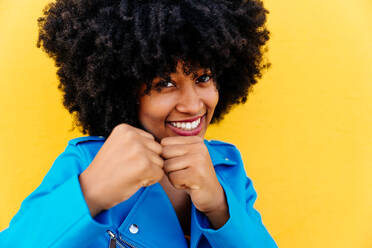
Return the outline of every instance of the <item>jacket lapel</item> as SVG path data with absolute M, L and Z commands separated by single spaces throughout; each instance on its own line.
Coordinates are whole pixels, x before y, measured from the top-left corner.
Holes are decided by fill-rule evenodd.
M 146 187 L 142 194 L 139 198 L 118 230 L 121 236 L 129 243 L 136 244 L 140 247 L 153 248 L 175 247 L 182 248 L 187 248 L 188 246 L 174 209 L 167 195 L 159 183 L 157 183 L 151 186 Z
M 129 243 L 134 244 L 135 247 L 156 248 L 172 247 L 183 248 L 187 248 L 188 245 L 174 209 L 167 195 L 160 184 L 158 183 L 145 188 L 132 208 L 125 220 L 120 226 L 118 230 L 123 239 Z M 227 166 L 232 166 L 238 164 L 213 146 L 205 139 L 205 143 L 208 149 L 214 167 L 222 165 Z M 197 221 L 195 206 L 192 203 L 191 220 L 191 238 L 190 247 L 194 248 L 198 247 L 202 234 Z M 215 171 L 218 175 L 218 170 Z

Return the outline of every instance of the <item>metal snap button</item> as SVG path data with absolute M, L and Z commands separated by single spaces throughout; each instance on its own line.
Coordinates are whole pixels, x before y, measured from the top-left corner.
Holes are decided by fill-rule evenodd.
M 130 233 L 134 234 L 138 233 L 139 229 L 137 225 L 135 224 L 131 224 L 133 225 L 130 225 L 129 229 Z
M 226 157 L 225 160 L 228 161 L 230 160 Z

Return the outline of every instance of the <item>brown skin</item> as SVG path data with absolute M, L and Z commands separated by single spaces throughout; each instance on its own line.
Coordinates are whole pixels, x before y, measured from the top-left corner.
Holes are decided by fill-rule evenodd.
M 148 186 L 161 181 L 165 174 L 175 189 L 186 191 L 196 208 L 208 217 L 213 227 L 217 229 L 225 224 L 229 217 L 228 208 L 224 191 L 217 179 L 207 148 L 203 142 L 204 135 L 211 120 L 218 101 L 218 92 L 212 78 L 205 76 L 211 73 L 203 69 L 198 69 L 195 74 L 184 74 L 181 63 L 177 63 L 177 73 L 170 74 L 172 82 L 161 83 L 161 87 L 156 87 L 162 79 L 156 77 L 153 81 L 153 88 L 149 95 L 142 93 L 140 99 L 139 120 L 146 131 L 141 130 L 125 124 L 121 124 L 115 127 L 92 162 L 79 178 L 82 190 L 92 216 L 96 215 L 101 211 L 110 208 L 131 197 L 140 187 Z M 168 122 L 186 120 L 205 115 L 201 131 L 195 136 L 180 136 L 170 128 Z
M 169 82 L 156 77 L 153 81 L 153 88 L 149 95 L 141 94 L 140 100 L 139 119 L 144 128 L 155 136 L 158 141 L 166 137 L 179 136 L 167 126 L 167 122 L 172 121 L 177 121 L 186 120 L 199 116 L 206 115 L 202 130 L 197 136 L 203 137 L 211 120 L 218 101 L 218 92 L 212 78 L 207 81 L 201 76 L 210 74 L 210 70 L 199 69 L 195 72 L 197 73 L 195 79 L 193 74 L 185 75 L 183 71 L 182 64 L 178 63 L 176 72 L 170 75 L 172 81 L 167 84 L 163 83 L 163 87 L 157 90 L 156 87 L 160 82 Z M 146 88 L 144 85 L 142 91 Z
M 175 188 L 184 190 L 189 194 L 192 201 L 196 208 L 207 216 L 213 227 L 217 229 L 225 224 L 229 217 L 227 204 L 224 191 L 217 179 L 215 171 L 207 148 L 203 142 L 203 139 L 197 136 L 179 136 L 175 137 L 168 137 L 161 140 L 163 147 L 162 155 L 165 159 L 163 168 L 172 184 Z
M 164 162 L 160 155 L 162 151 L 161 145 L 155 141 L 153 136 L 149 133 L 126 124 L 121 124 L 115 127 L 89 166 L 79 177 L 81 188 L 92 216 L 96 216 L 100 211 L 111 208 L 123 201 L 131 197 L 139 188 L 153 184 L 160 181 L 164 175 L 163 166 Z

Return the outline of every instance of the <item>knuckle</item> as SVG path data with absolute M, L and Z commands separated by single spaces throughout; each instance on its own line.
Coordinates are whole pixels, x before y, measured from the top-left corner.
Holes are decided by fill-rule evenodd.
M 159 164 L 160 168 L 164 168 L 164 160 L 160 159 Z
M 128 124 L 124 123 L 121 123 L 114 127 L 114 130 L 118 132 L 122 132 L 128 129 Z
M 167 147 L 163 147 L 161 153 L 163 156 L 167 156 L 167 155 L 169 152 L 169 148 Z
M 157 166 L 162 168 L 163 167 L 163 163 L 164 163 L 163 159 L 160 158 L 162 157 L 155 155 L 153 155 L 152 160 L 155 165 L 157 165 Z
M 163 151 L 164 150 L 162 146 L 158 143 L 154 141 L 155 143 L 155 145 L 154 146 L 156 151 L 154 151 L 158 154 L 161 154 Z
M 122 131 L 126 133 L 125 134 L 126 139 L 130 140 L 134 141 L 132 140 L 136 140 L 137 133 L 134 130 L 127 127 L 123 128 L 126 130 Z
M 137 141 L 132 143 L 135 143 L 139 152 L 141 152 L 140 156 L 148 155 L 151 150 L 146 144 L 147 143 L 144 143 L 140 141 Z
M 167 145 L 169 141 L 169 139 L 170 138 L 166 137 L 162 139 L 160 143 L 162 145 Z

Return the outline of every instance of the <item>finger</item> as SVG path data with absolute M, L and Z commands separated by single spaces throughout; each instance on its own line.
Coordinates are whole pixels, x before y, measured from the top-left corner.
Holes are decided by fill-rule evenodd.
M 183 156 L 179 157 L 177 157 L 165 160 L 163 168 L 166 173 L 168 174 L 172 172 L 185 169 L 189 167 L 191 161 Z
M 163 168 L 164 166 L 164 160 L 156 153 L 152 151 L 149 151 L 149 156 L 148 154 L 150 161 L 151 159 L 151 162 L 160 168 Z
M 165 146 L 166 145 L 186 144 L 200 143 L 204 141 L 203 140 L 201 137 L 197 136 L 173 136 L 171 137 L 167 137 L 162 139 L 161 141 L 161 145 Z
M 168 159 L 175 157 L 182 156 L 189 152 L 191 147 L 190 146 L 189 144 L 178 144 L 176 145 L 166 145 L 162 147 L 162 152 L 161 154 L 163 158 Z
M 178 189 L 183 189 L 187 188 L 192 189 L 200 189 L 200 187 L 198 183 L 196 181 L 191 172 L 192 171 L 188 169 L 185 169 L 181 170 L 175 171 L 169 174 L 168 175 L 169 180 L 174 187 Z
M 153 135 L 150 133 L 138 128 L 134 127 L 133 127 L 137 133 L 144 137 L 148 138 L 152 140 L 153 140 L 155 139 Z
M 163 149 L 162 145 L 161 145 L 157 142 L 155 140 L 151 140 L 146 138 L 144 141 L 146 147 L 150 150 L 158 154 L 161 154 Z

